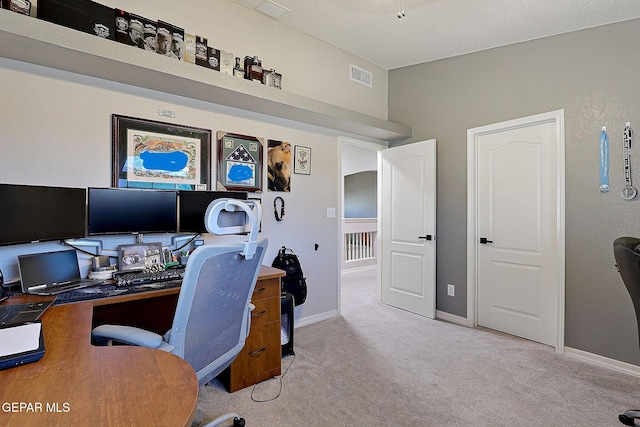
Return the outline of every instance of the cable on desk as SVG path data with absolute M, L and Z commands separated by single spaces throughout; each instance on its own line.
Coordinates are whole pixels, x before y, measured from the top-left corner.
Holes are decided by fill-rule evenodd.
M 279 377 L 279 389 L 277 393 L 274 397 L 262 400 L 257 400 L 259 399 L 254 398 L 254 393 L 256 389 L 256 388 L 260 383 L 254 385 L 252 389 L 251 396 L 252 401 L 259 403 L 262 403 L 272 401 L 278 398 L 282 392 L 283 382 L 282 380 L 287 373 L 289 369 L 292 365 L 295 360 L 296 356 L 297 355 L 293 355 L 290 363 L 283 374 Z M 265 380 L 263 383 L 266 382 Z

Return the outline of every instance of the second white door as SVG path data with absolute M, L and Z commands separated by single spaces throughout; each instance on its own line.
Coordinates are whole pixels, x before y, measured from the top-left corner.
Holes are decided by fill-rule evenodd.
M 468 131 L 475 135 L 477 200 L 476 210 L 477 302 L 477 324 L 553 346 L 557 345 L 559 281 L 561 269 L 559 253 L 562 244 L 559 240 L 559 183 L 563 182 L 558 172 L 558 124 L 555 115 L 517 120 Z

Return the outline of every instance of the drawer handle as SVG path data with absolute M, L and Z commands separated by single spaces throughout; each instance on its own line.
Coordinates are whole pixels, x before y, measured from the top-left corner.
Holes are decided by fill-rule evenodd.
M 253 313 L 252 311 L 252 317 L 254 317 L 255 318 L 263 315 L 268 311 L 264 310 L 259 312 Z
M 249 352 L 249 356 L 257 356 L 265 352 L 267 349 L 268 348 L 264 347 L 263 348 Z
M 257 294 L 265 291 L 267 289 L 264 287 L 260 288 L 254 290 L 254 294 Z

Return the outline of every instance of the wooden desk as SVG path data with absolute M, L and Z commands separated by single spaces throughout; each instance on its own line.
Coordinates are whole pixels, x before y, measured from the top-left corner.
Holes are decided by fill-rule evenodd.
M 36 363 L 0 371 L 0 426 L 60 426 L 93 425 L 97 426 L 154 425 L 190 426 L 195 416 L 198 393 L 198 385 L 195 373 L 189 364 L 176 356 L 157 350 L 130 346 L 98 347 L 90 345 L 91 330 L 96 324 L 111 323 L 125 323 L 164 333 L 170 328 L 180 288 L 173 288 L 50 307 L 41 318 L 45 336 L 45 356 Z M 279 281 L 285 272 L 263 265 L 258 279 L 259 283 Z M 11 297 L 8 303 L 16 303 L 53 297 L 24 296 Z M 32 404 L 21 412 L 13 412 L 13 403 Z
M 90 344 L 92 321 L 92 303 L 83 303 L 50 307 L 42 317 L 46 350 L 43 358 L 35 363 L 0 371 L 0 425 L 13 426 L 91 426 L 160 425 L 190 426 L 195 416 L 198 394 L 198 382 L 194 371 L 187 362 L 176 356 L 162 351 L 139 347 L 120 346 L 116 347 L 95 347 Z M 28 405 L 21 410 L 20 405 Z

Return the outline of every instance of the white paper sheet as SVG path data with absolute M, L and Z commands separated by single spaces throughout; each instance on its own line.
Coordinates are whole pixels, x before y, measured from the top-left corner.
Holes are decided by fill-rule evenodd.
M 41 326 L 41 323 L 33 323 L 0 329 L 0 357 L 36 350 L 39 348 L 39 342 Z

